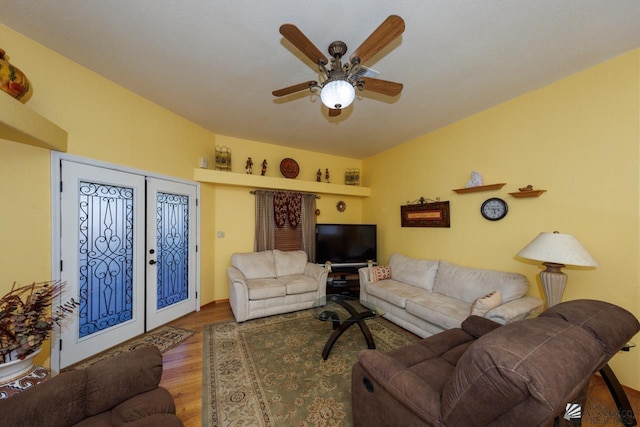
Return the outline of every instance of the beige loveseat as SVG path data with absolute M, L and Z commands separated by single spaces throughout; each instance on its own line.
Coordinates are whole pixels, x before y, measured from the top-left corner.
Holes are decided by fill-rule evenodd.
M 230 290 L 230 304 L 236 321 L 241 322 L 251 319 L 310 308 L 316 299 L 325 296 L 327 276 L 328 272 L 325 268 L 309 262 L 305 251 L 290 251 L 268 250 L 260 252 L 233 254 L 231 258 L 232 266 L 227 268 Z
M 360 288 L 360 300 L 374 304 L 386 311 L 385 318 L 424 338 L 448 329 L 459 328 L 464 320 L 471 314 L 479 315 L 502 324 L 534 316 L 543 310 L 543 301 L 537 298 L 526 296 L 529 286 L 527 278 L 521 274 L 458 266 L 445 261 L 416 259 L 395 253 L 389 259 L 390 278 L 388 272 L 379 281 L 370 274 L 381 272 L 381 268 L 359 268 Z M 482 298 L 492 293 L 490 297 Z

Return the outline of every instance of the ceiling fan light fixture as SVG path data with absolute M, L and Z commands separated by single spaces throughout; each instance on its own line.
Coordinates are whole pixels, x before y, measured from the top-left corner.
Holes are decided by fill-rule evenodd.
M 331 109 L 343 109 L 349 106 L 355 98 L 355 88 L 348 80 L 340 78 L 338 79 L 330 79 L 323 84 L 320 95 L 321 100 L 324 105 Z

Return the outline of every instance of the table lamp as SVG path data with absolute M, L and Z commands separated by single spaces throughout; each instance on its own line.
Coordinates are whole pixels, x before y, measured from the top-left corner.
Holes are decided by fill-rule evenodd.
M 567 282 L 567 275 L 560 270 L 567 265 L 589 267 L 597 267 L 598 263 L 593 258 L 572 234 L 563 234 L 556 231 L 552 233 L 541 233 L 516 255 L 523 258 L 542 262 L 546 269 L 539 273 L 548 308 L 560 302 Z

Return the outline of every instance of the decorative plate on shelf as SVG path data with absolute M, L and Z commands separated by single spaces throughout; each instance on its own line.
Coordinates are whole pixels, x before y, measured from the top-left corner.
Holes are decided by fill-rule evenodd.
M 280 170 L 283 176 L 287 178 L 296 178 L 299 173 L 299 166 L 297 162 L 293 159 L 289 158 L 286 158 L 281 161 L 280 166 Z

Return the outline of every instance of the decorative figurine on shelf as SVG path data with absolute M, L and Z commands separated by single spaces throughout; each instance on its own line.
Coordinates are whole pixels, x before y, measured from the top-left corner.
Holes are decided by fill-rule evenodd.
M 478 187 L 483 185 L 483 179 L 479 172 L 475 171 L 472 171 L 471 176 L 471 180 L 467 181 L 466 188 Z
M 265 176 L 267 169 L 267 162 L 265 158 L 262 163 L 262 165 L 261 176 Z
M 525 187 L 519 188 L 519 190 L 520 192 L 531 191 L 533 190 L 533 186 L 532 185 L 528 185 Z
M 328 184 L 330 181 L 330 176 L 328 168 L 326 168 L 325 171 L 325 179 Z
M 322 174 L 321 169 L 318 169 L 316 176 L 316 180 L 317 182 L 321 182 L 322 176 Z
M 253 162 L 251 157 L 248 157 L 247 161 L 246 162 L 245 169 L 247 174 L 252 174 L 252 170 Z

